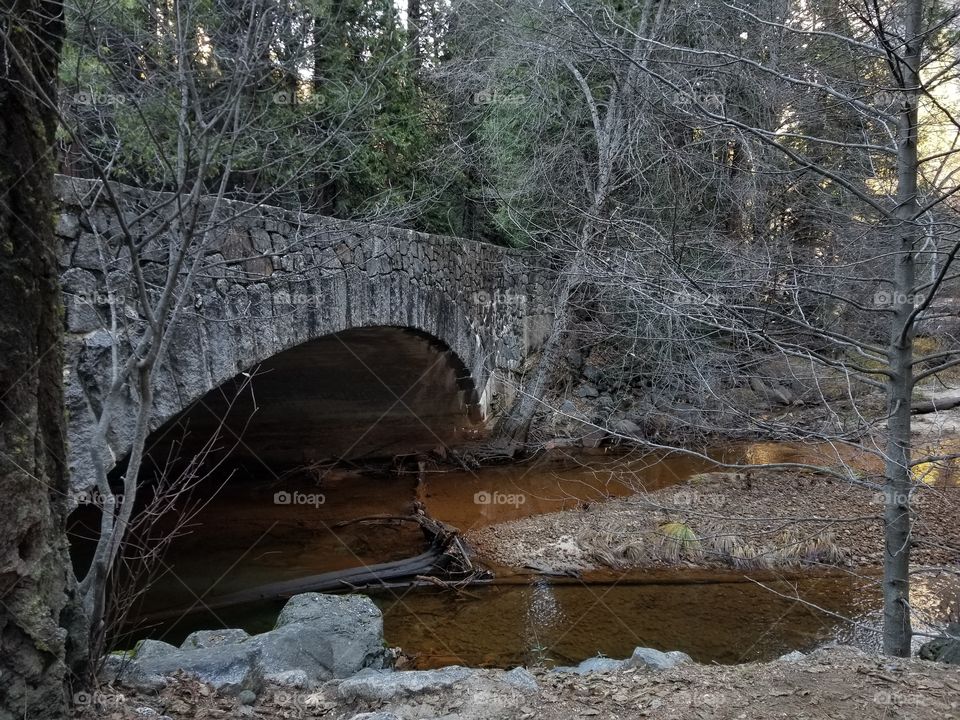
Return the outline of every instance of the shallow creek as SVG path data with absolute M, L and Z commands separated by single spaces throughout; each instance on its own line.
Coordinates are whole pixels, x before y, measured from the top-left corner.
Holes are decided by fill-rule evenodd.
M 681 455 L 648 455 L 627 460 L 600 450 L 472 471 L 434 472 L 397 474 L 332 471 L 319 481 L 294 473 L 265 483 L 256 468 L 238 471 L 198 513 L 165 555 L 164 564 L 138 610 L 143 615 L 175 608 L 194 608 L 177 618 L 140 626 L 119 642 L 128 647 L 136 638 L 151 637 L 177 643 L 194 629 L 227 626 L 257 632 L 272 628 L 281 601 L 205 612 L 202 600 L 260 584 L 414 556 L 425 548 L 422 532 L 410 523 L 382 524 L 342 523 L 374 515 L 406 516 L 418 500 L 430 516 L 462 529 L 575 507 L 580 503 L 657 489 L 717 467 L 712 461 Z M 881 605 L 877 578 L 843 574 L 785 579 L 762 573 L 711 572 L 689 569 L 587 574 L 583 579 L 551 579 L 507 568 L 496 568 L 497 582 L 458 594 L 430 589 L 385 590 L 370 594 L 384 612 L 386 640 L 412 656 L 414 667 L 433 667 L 455 663 L 504 667 L 519 664 L 570 664 L 598 654 L 625 658 L 636 645 L 683 650 L 701 662 L 731 663 L 772 658 L 795 649 L 803 651 L 832 639 L 872 646 L 877 640 L 861 627 L 839 619 L 876 620 Z M 725 463 L 824 461 L 824 452 L 786 445 L 752 444 L 709 453 L 713 460 Z M 72 515 L 75 556 L 81 563 L 95 514 L 84 509 Z M 914 588 L 914 603 L 932 609 L 940 598 L 922 579 Z

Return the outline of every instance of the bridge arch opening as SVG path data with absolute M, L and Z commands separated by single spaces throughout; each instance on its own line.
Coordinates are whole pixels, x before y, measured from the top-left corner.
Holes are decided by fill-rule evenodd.
M 156 431 L 148 441 L 148 454 L 156 463 L 177 455 L 188 460 L 200 452 L 211 436 L 219 435 L 218 447 L 229 448 L 232 461 L 283 469 L 333 461 L 377 460 L 453 446 L 478 436 L 484 425 L 478 390 L 466 366 L 445 343 L 426 333 L 408 328 L 376 326 L 350 329 L 311 340 L 278 353 L 214 389 Z
M 143 595 L 122 612 L 130 613 L 116 627 L 118 648 L 148 636 L 179 643 L 190 630 L 208 627 L 211 621 L 194 599 L 244 591 L 270 580 L 290 579 L 413 558 L 427 549 L 423 532 L 416 523 L 403 522 L 369 527 L 354 520 L 377 515 L 410 516 L 419 488 L 418 472 L 404 462 L 405 472 L 385 472 L 388 460 L 453 446 L 476 437 L 483 429 L 478 393 L 462 360 L 444 343 L 426 333 L 401 327 L 371 326 L 326 335 L 278 353 L 207 393 L 149 436 L 134 514 L 134 533 L 118 573 Z M 69 519 L 73 561 L 80 574 L 90 565 L 99 526 L 101 508 L 95 501 L 81 504 Z M 163 547 L 164 562 L 150 566 L 151 577 L 137 575 L 142 548 Z M 126 458 L 111 473 L 117 492 L 126 466 Z M 236 625 L 251 621 L 241 607 Z

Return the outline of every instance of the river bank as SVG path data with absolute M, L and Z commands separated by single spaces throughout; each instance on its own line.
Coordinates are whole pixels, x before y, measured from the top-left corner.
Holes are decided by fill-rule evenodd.
M 941 720 L 960 716 L 960 682 L 955 667 L 918 660 L 882 658 L 840 645 L 771 662 L 729 666 L 712 666 L 687 663 L 665 670 L 635 668 L 579 674 L 551 672 L 536 668 L 526 671 L 448 669 L 432 673 L 365 674 L 354 679 L 329 681 L 315 688 L 299 689 L 273 685 L 241 698 L 220 694 L 195 679 L 180 677 L 156 693 L 131 692 L 105 687 L 77 708 L 77 720 L 141 720 L 145 718 L 180 720 L 217 720 L 221 718 L 260 718 L 267 720 L 320 717 L 336 720 L 391 720 L 417 718 L 461 718 L 465 720 L 568 720 L 583 717 L 612 718 L 683 718 L 757 720 L 797 717 L 838 720 L 909 718 L 916 720 Z
M 481 558 L 500 565 L 516 567 L 531 566 L 554 572 L 570 572 L 604 567 L 618 570 L 662 566 L 732 568 L 739 569 L 817 567 L 861 568 L 876 567 L 882 562 L 883 541 L 882 520 L 884 494 L 876 488 L 810 472 L 758 468 L 734 472 L 713 472 L 696 474 L 684 482 L 625 497 L 582 503 L 573 509 L 527 517 L 470 530 L 466 536 Z M 949 484 L 921 485 L 911 502 L 916 514 L 914 562 L 921 566 L 957 564 L 960 544 L 960 486 Z

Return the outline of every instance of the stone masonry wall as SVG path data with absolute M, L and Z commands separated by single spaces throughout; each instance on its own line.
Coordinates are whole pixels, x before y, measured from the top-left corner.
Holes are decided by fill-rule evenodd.
M 319 337 L 355 327 L 392 326 L 418 329 L 442 341 L 470 372 L 474 401 L 489 422 L 513 400 L 509 390 L 529 355 L 537 350 L 552 323 L 552 273 L 544 260 L 530 253 L 472 241 L 233 202 L 225 202 L 202 247 L 203 259 L 157 374 L 152 429 L 156 429 L 212 389 L 279 352 Z M 66 388 L 69 417 L 70 465 L 75 489 L 88 487 L 92 480 L 86 453 L 101 403 L 111 381 L 111 351 L 119 337 L 122 356 L 126 337 L 137 337 L 146 323 L 138 314 L 127 252 L 121 241 L 120 223 L 97 181 L 59 177 L 57 186 L 62 209 L 57 232 L 63 243 L 61 259 L 67 338 Z M 174 216 L 172 195 L 112 185 L 134 237 L 145 237 Z M 163 281 L 172 235 L 164 229 L 143 251 L 144 278 L 149 287 Z M 115 462 L 129 451 L 136 406 L 135 388 L 125 388 L 128 401 L 109 438 Z

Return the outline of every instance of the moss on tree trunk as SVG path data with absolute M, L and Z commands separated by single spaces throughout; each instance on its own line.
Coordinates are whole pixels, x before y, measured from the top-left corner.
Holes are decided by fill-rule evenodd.
M 56 75 L 63 28 L 61 3 L 42 0 L 6 0 L 0 21 L 4 47 L 0 57 L 0 248 L 0 602 L 0 718 L 57 718 L 65 716 L 64 634 L 59 622 L 64 603 L 68 568 L 64 530 L 67 487 L 65 458 L 61 336 L 62 324 L 52 197 L 53 147 L 56 119 L 51 103 L 55 101 Z

